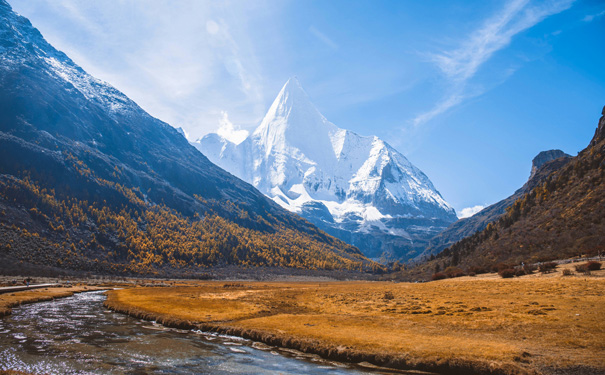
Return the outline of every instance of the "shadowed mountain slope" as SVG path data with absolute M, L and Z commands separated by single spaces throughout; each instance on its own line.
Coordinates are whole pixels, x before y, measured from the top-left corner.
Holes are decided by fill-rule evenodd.
M 102 272 L 160 273 L 196 272 L 199 268 L 232 264 L 242 266 L 277 266 L 307 268 L 360 268 L 369 263 L 358 250 L 318 230 L 315 226 L 280 207 L 251 186 L 214 165 L 188 142 L 177 130 L 148 114 L 135 103 L 113 87 L 89 75 L 65 55 L 48 44 L 27 19 L 16 14 L 4 0 L 0 0 L 0 241 L 3 245 L 0 256 L 17 261 Z

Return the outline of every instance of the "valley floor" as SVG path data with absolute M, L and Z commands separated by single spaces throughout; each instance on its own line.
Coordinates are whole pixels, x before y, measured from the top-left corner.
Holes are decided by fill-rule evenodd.
M 541 276 L 501 279 L 493 277 L 451 279 L 421 284 L 353 281 L 349 282 L 191 282 L 169 287 L 141 287 L 110 291 L 105 305 L 111 309 L 178 328 L 210 330 L 244 337 L 270 344 L 318 354 L 328 358 L 354 362 L 367 362 L 386 367 L 451 373 L 532 374 L 605 374 L 605 285 L 604 270 L 590 276 L 564 276 L 560 273 Z

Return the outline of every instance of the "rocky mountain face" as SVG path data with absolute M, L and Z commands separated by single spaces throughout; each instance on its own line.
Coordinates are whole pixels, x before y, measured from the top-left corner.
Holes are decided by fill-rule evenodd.
M 527 264 L 581 255 L 593 256 L 605 251 L 605 110 L 592 140 L 588 146 L 575 157 L 567 159 L 564 165 L 552 171 L 545 169 L 551 164 L 565 159 L 560 158 L 542 165 L 524 190 L 502 214 L 483 229 L 450 245 L 430 260 L 409 271 L 403 278 L 409 279 L 430 277 L 435 270 L 456 267 L 463 271 L 484 272 L 505 267 L 510 268 L 523 262 Z
M 64 54 L 51 46 L 27 19 L 14 13 L 7 2 L 0 0 L 0 241 L 4 245 L 0 255 L 26 262 L 100 271 L 152 273 L 168 266 L 177 273 L 184 269 L 194 272 L 200 267 L 229 264 L 327 268 L 356 267 L 368 263 L 358 250 L 320 231 L 316 227 L 280 207 L 253 187 L 216 166 L 192 146 L 177 130 L 148 114 L 135 103 L 113 87 L 89 75 Z M 26 251 L 23 243 L 38 244 Z M 80 259 L 67 265 L 68 259 Z
M 476 214 L 470 217 L 458 220 L 443 231 L 431 239 L 428 246 L 425 250 L 416 260 L 426 259 L 432 255 L 436 255 L 441 251 L 462 239 L 482 230 L 486 228 L 488 224 L 499 219 L 514 202 L 537 186 L 547 177 L 552 173 L 558 170 L 568 163 L 572 157 L 560 150 L 547 150 L 539 153 L 532 161 L 532 166 L 530 176 L 526 183 L 512 195 L 496 203 L 485 208 Z
M 408 259 L 417 255 L 427 245 L 427 240 L 456 220 L 455 212 L 435 188 L 427 176 L 390 145 L 377 137 L 365 137 L 348 130 L 339 128 L 327 120 L 314 106 L 296 79 L 292 78 L 285 84 L 257 129 L 240 144 L 233 143 L 217 134 L 210 134 L 192 143 L 216 164 L 253 185 L 281 206 L 304 217 L 322 229 L 359 248 L 369 257 L 376 258 L 383 256 L 399 259 Z
M 561 158 L 570 158 L 571 156 L 567 154 L 560 150 L 550 150 L 546 151 L 541 151 L 532 161 L 532 166 L 530 175 L 529 180 L 531 180 L 537 174 L 539 169 L 546 163 Z
M 595 146 L 602 141 L 605 140 L 605 105 L 602 111 L 602 116 L 599 121 L 599 124 L 591 141 L 589 145 L 589 149 Z

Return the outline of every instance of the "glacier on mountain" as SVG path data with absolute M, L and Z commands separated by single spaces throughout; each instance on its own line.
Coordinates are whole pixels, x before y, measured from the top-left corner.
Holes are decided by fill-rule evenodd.
M 243 142 L 236 144 L 215 133 L 209 134 L 191 143 L 213 162 L 238 177 L 250 183 L 284 208 L 299 214 L 328 232 L 358 247 L 367 255 L 374 258 L 409 259 L 422 249 L 428 239 L 456 220 L 456 213 L 435 188 L 427 176 L 387 143 L 375 136 L 366 137 L 338 127 L 326 119 L 311 102 L 296 78 L 291 78 L 283 87 L 260 124 Z

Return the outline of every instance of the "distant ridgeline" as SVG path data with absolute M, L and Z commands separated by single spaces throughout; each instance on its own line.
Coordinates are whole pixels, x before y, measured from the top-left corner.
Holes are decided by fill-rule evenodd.
M 449 272 L 457 273 L 472 272 L 478 273 L 490 271 L 507 266 L 566 258 L 581 255 L 594 255 L 605 252 L 605 107 L 596 131 L 588 147 L 546 176 L 539 177 L 548 167 L 548 163 L 540 168 L 532 169 L 531 181 L 538 177 L 540 182 L 515 199 L 512 203 L 498 219 L 490 223 L 482 230 L 453 244 L 417 267 L 402 274 L 403 278 L 425 278 L 432 273 L 450 268 Z M 560 159 L 549 162 L 561 163 Z
M 278 206 L 248 184 L 232 176 L 210 162 L 173 128 L 149 115 L 123 94 L 111 86 L 90 76 L 61 52 L 53 48 L 25 18 L 17 15 L 4 0 L 0 0 L 0 262 L 4 267 L 36 265 L 104 273 L 177 275 L 192 275 L 206 267 L 230 265 L 333 269 L 370 270 L 382 267 L 366 259 L 356 248 L 324 233 L 308 222 Z

